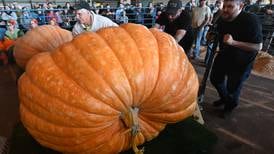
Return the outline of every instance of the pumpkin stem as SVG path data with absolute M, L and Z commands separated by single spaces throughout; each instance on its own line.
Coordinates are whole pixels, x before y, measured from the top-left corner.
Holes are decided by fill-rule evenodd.
M 139 108 L 135 107 L 130 107 L 127 113 L 126 114 L 122 114 L 121 117 L 127 127 L 130 128 L 131 132 L 131 145 L 135 154 L 143 154 L 144 150 L 143 147 L 140 151 L 138 148 L 136 143 L 136 139 L 139 132 L 140 134 L 140 129 L 139 125 L 138 116 Z

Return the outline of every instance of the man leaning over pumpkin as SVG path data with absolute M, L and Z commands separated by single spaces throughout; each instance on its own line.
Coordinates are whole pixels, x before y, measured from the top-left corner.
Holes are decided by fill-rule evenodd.
M 79 35 L 81 33 L 87 31 L 92 31 L 94 32 L 102 28 L 113 26 L 119 26 L 108 18 L 97 14 L 96 14 L 92 11 L 90 11 L 90 7 L 88 3 L 85 1 L 80 1 L 78 5 L 77 3 L 75 6 L 76 12 L 76 17 L 77 21 L 73 28 L 72 32 L 73 36 Z

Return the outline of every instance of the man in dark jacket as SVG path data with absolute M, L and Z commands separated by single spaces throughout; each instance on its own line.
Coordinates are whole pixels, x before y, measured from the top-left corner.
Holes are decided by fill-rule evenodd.
M 193 32 L 191 26 L 191 18 L 188 12 L 183 10 L 182 9 L 182 2 L 179 0 L 170 0 L 168 3 L 166 11 L 162 13 L 158 19 L 157 18 L 156 23 L 154 27 L 161 29 L 165 32 L 173 36 L 177 42 L 181 45 L 187 54 L 189 53 L 194 39 Z

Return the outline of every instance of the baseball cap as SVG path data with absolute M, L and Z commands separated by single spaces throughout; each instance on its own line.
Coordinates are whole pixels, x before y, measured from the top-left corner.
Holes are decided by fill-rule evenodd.
M 87 9 L 85 10 L 90 10 L 90 6 L 89 5 L 86 1 L 80 0 L 79 2 L 75 4 L 74 8 L 76 9 L 74 10 Z
M 182 1 L 180 0 L 170 0 L 167 5 L 166 13 L 167 12 L 169 14 L 176 14 L 177 11 L 182 8 L 183 4 L 182 6 Z

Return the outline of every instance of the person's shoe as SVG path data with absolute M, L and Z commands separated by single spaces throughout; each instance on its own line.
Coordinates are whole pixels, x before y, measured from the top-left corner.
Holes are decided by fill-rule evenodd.
M 236 108 L 237 104 L 225 104 L 224 108 L 220 114 L 220 117 L 224 119 L 226 119 L 230 117 L 234 108 Z
M 226 109 L 222 110 L 219 116 L 220 118 L 225 119 L 229 119 L 227 118 L 231 117 L 232 113 L 232 110 L 224 110 Z
M 224 111 L 229 112 L 231 112 L 235 107 L 236 109 L 237 104 L 227 103 L 226 105 L 225 103 L 224 110 Z
M 213 104 L 214 107 L 219 107 L 225 104 L 225 103 L 221 98 L 220 100 L 214 101 Z

